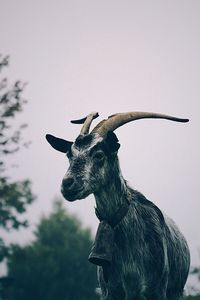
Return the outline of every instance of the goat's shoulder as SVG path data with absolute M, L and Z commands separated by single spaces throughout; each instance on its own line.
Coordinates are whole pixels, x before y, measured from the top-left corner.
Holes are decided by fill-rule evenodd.
M 135 209 L 141 217 L 142 217 L 143 221 L 150 222 L 150 223 L 155 222 L 158 224 L 158 223 L 162 226 L 164 226 L 165 222 L 165 219 L 163 214 L 161 210 L 151 201 L 146 198 L 143 194 L 136 190 L 133 190 L 132 188 L 132 202 Z

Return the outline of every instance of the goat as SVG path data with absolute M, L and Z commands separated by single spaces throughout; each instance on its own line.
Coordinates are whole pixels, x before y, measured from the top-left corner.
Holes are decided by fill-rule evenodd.
M 65 199 L 69 201 L 86 198 L 90 194 L 94 194 L 96 202 L 96 214 L 100 221 L 95 241 L 89 260 L 98 265 L 98 278 L 101 290 L 101 300 L 177 300 L 181 297 L 188 274 L 190 262 L 190 255 L 187 242 L 173 221 L 162 213 L 159 208 L 140 193 L 129 186 L 121 174 L 117 153 L 120 145 L 114 131 L 120 126 L 128 122 L 144 118 L 157 118 L 186 123 L 189 119 L 182 119 L 162 114 L 143 112 L 131 112 L 129 113 L 120 113 L 113 115 L 102 121 L 89 133 L 91 122 L 97 117 L 99 113 L 92 113 L 85 118 L 72 121 L 72 123 L 83 124 L 80 135 L 76 139 L 74 143 L 50 135 L 46 135 L 47 140 L 54 149 L 66 153 L 70 164 L 61 186 L 61 191 Z

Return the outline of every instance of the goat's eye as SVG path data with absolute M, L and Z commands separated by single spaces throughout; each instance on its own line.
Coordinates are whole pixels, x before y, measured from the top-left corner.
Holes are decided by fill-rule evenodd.
M 99 151 L 100 152 L 96 152 L 94 155 L 94 159 L 101 160 L 104 158 L 104 153 Z

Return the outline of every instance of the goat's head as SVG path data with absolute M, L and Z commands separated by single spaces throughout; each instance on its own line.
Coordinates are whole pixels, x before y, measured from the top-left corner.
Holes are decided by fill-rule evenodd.
M 112 169 L 117 160 L 117 153 L 120 145 L 116 136 L 113 131 L 128 122 L 143 118 L 159 118 L 182 122 L 187 122 L 189 119 L 182 119 L 162 114 L 142 112 L 132 112 L 128 113 L 119 113 L 111 116 L 107 119 L 102 121 L 89 133 L 89 130 L 92 120 L 98 117 L 98 113 L 92 113 L 85 118 L 80 120 L 70 121 L 73 123 L 79 124 L 84 123 L 79 136 L 76 139 L 74 143 L 53 136 L 48 134 L 46 137 L 48 141 L 54 149 L 66 153 L 69 160 L 69 167 L 66 174 L 63 179 L 61 189 L 62 193 L 66 200 L 71 201 L 84 198 L 93 193 L 97 193 L 110 179 L 112 173 Z

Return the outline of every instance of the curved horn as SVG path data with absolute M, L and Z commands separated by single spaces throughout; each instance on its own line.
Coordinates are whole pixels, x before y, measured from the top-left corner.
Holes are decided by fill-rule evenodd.
M 87 116 L 84 118 L 76 120 L 71 120 L 71 123 L 76 124 L 83 124 L 80 134 L 83 135 L 87 134 L 89 132 L 90 126 L 93 120 L 99 116 L 98 112 L 93 112 L 91 113 Z
M 190 120 L 188 119 L 184 119 L 171 116 L 163 114 L 150 112 L 129 112 L 125 113 L 119 113 L 109 116 L 108 119 L 101 121 L 92 131 L 92 133 L 96 133 L 96 132 L 103 137 L 106 136 L 107 132 L 109 131 L 113 131 L 119 127 L 129 122 L 140 119 L 147 118 L 154 118 L 165 119 L 178 122 L 187 122 Z

